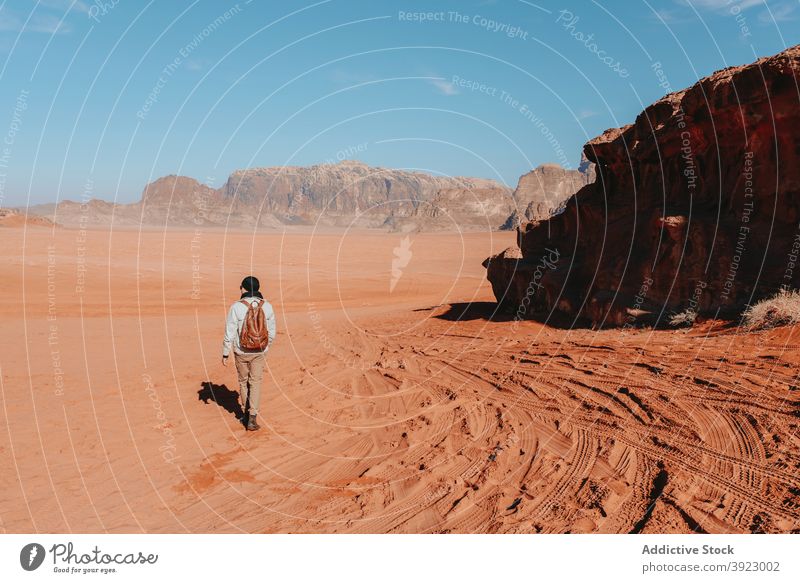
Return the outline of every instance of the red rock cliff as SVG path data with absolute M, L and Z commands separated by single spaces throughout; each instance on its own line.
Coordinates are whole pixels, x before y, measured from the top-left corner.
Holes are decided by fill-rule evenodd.
M 736 310 L 785 286 L 797 287 L 800 282 L 800 93 L 800 45 L 749 65 L 725 69 L 699 81 L 687 90 L 667 95 L 643 111 L 631 126 L 608 130 L 585 145 L 585 155 L 596 164 L 597 180 L 581 189 L 568 203 L 563 213 L 545 221 L 522 224 L 517 233 L 522 258 L 503 253 L 484 262 L 497 299 L 511 309 L 529 315 L 536 310 L 557 310 L 589 319 L 596 325 L 621 325 L 638 320 L 656 322 L 688 307 L 710 314 Z

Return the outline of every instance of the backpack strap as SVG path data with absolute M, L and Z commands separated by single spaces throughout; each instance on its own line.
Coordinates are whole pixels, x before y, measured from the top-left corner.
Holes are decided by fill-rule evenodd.
M 257 299 L 255 303 L 251 303 L 244 299 L 240 299 L 240 303 L 244 304 L 248 309 L 256 309 L 260 308 L 263 304 L 265 300 L 261 299 Z

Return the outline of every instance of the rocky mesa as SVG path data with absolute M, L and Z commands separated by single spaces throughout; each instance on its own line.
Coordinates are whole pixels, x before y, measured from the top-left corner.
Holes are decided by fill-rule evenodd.
M 435 176 L 420 172 L 374 167 L 355 161 L 344 161 L 336 164 L 325 164 L 306 167 L 278 167 L 256 168 L 235 171 L 221 188 L 214 189 L 189 177 L 172 175 L 158 179 L 145 187 L 140 201 L 132 204 L 117 204 L 94 199 L 83 203 L 64 201 L 56 205 L 43 205 L 29 208 L 28 213 L 46 216 L 63 225 L 111 225 L 252 227 L 257 226 L 306 225 L 415 228 L 468 228 L 481 225 L 496 229 L 506 221 L 515 208 L 511 188 L 489 179 Z M 463 200 L 463 204 L 453 205 L 453 199 Z
M 521 316 L 556 310 L 601 326 L 640 322 L 657 323 L 672 314 L 689 309 L 710 315 L 735 311 L 784 287 L 798 287 L 800 270 L 796 265 L 800 243 L 800 95 L 800 45 L 773 56 L 716 72 L 683 91 L 669 94 L 645 109 L 630 126 L 608 130 L 584 146 L 585 155 L 596 165 L 597 178 L 569 200 L 564 211 L 549 219 L 524 223 L 518 229 L 519 250 L 509 250 L 484 261 L 497 301 Z
M 83 202 L 64 201 L 56 205 L 40 205 L 27 209 L 29 214 L 44 216 L 62 225 L 83 227 L 105 225 L 163 227 L 167 226 L 278 227 L 285 225 L 310 225 L 381 228 L 392 230 L 493 230 L 515 226 L 523 219 L 545 218 L 560 208 L 568 197 L 587 182 L 588 170 L 567 170 L 553 164 L 543 165 L 523 176 L 515 191 L 491 179 L 437 176 L 421 172 L 374 167 L 355 161 L 300 167 L 265 167 L 234 171 L 218 190 L 189 177 L 172 175 L 160 178 L 145 187 L 140 201 L 132 204 L 118 204 L 96 199 Z
M 495 223 L 504 219 L 511 205 L 510 189 L 492 180 L 473 178 L 435 176 L 420 172 L 374 167 L 355 161 L 345 161 L 335 164 L 326 164 L 307 167 L 278 167 L 249 169 L 234 172 L 220 191 L 224 199 L 232 202 L 236 208 L 257 209 L 259 213 L 271 214 L 283 223 L 313 223 L 319 220 L 323 223 L 345 226 L 354 223 L 365 226 L 380 226 L 389 218 L 407 218 L 415 215 L 421 206 L 430 205 L 442 190 L 457 190 L 466 193 L 476 190 L 484 191 L 497 204 L 487 208 L 489 221 Z M 484 209 L 474 209 L 479 213 Z

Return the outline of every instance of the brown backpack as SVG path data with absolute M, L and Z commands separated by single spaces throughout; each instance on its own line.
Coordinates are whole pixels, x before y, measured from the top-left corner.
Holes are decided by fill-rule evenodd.
M 262 351 L 267 348 L 269 341 L 269 333 L 266 326 L 265 317 L 262 307 L 264 300 L 256 301 L 252 303 L 245 300 L 240 301 L 247 306 L 248 310 L 240 334 L 240 345 L 243 350 Z

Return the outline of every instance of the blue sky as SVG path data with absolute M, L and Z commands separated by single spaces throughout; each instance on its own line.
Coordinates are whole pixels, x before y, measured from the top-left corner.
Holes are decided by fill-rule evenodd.
M 257 166 L 304 165 L 354 158 L 373 165 L 424 170 L 435 174 L 489 177 L 514 185 L 521 174 L 546 161 L 576 168 L 583 143 L 608 128 L 631 123 L 640 110 L 670 89 L 677 90 L 722 67 L 746 63 L 800 42 L 799 0 L 646 0 L 530 2 L 521 0 L 351 1 L 266 1 L 0 0 L 0 206 L 17 206 L 90 196 L 124 202 L 137 201 L 146 182 L 167 174 L 188 175 L 218 187 L 234 169 Z

